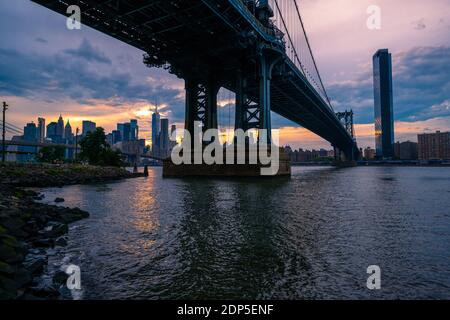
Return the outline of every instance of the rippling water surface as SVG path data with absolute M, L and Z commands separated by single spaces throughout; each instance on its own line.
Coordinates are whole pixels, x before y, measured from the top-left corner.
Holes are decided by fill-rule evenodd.
M 91 212 L 91 218 L 72 224 L 67 248 L 57 248 L 50 260 L 51 264 L 72 263 L 80 265 L 83 289 L 78 297 L 86 299 L 208 299 L 254 298 L 263 299 L 333 299 L 450 298 L 450 169 L 442 168 L 359 167 L 346 169 L 324 168 L 293 168 L 292 178 L 248 180 L 162 179 L 160 168 L 151 169 L 149 178 L 138 178 L 107 184 L 45 189 L 47 201 L 63 196 L 66 206 L 76 206 Z M 367 267 L 374 264 L 382 269 L 382 289 L 377 292 L 366 289 Z

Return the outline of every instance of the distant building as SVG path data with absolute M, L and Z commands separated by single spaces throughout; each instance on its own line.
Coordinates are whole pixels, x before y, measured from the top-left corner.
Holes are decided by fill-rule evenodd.
M 69 120 L 68 120 L 65 127 L 64 132 L 64 139 L 67 141 L 65 142 L 71 144 L 73 142 L 74 138 L 73 131 L 72 133 L 72 128 L 70 124 Z
M 17 155 L 16 160 L 20 162 L 25 162 L 34 161 L 36 152 L 37 152 L 37 147 L 31 146 L 18 146 L 17 151 L 19 152 Z M 38 141 L 37 134 L 37 128 L 35 123 L 32 122 L 27 124 L 24 128 L 24 133 L 22 137 L 22 140 L 32 142 L 36 142 Z
M 96 130 L 96 123 L 91 121 L 85 120 L 83 121 L 82 122 L 82 136 L 84 137 L 86 136 L 88 132 L 95 132 Z
M 366 160 L 370 160 L 375 158 L 376 153 L 375 149 L 371 148 L 372 147 L 368 147 L 364 149 L 364 157 Z
M 285 146 L 284 148 L 285 152 L 289 155 L 291 163 L 305 162 L 314 161 L 320 161 L 321 159 L 329 157 L 332 158 L 334 157 L 334 151 L 332 150 L 327 150 L 323 149 L 316 151 L 318 150 L 304 150 L 300 148 L 299 150 L 294 150 L 289 146 Z
M 46 134 L 45 119 L 40 117 L 38 119 L 37 136 L 38 142 L 43 143 L 45 140 Z
M 60 115 L 57 123 L 56 134 L 56 135 L 62 138 L 64 137 L 64 123 L 61 113 Z
M 157 106 L 156 109 L 154 113 L 152 115 L 152 151 L 156 156 L 156 152 L 159 148 L 159 144 L 160 124 L 160 115 L 158 112 Z
M 123 126 L 123 134 L 122 132 L 123 137 L 123 141 L 132 141 L 131 138 L 131 127 L 130 123 L 124 123 Z
M 112 133 L 108 133 L 107 135 L 106 133 L 106 142 L 111 146 L 115 145 L 114 144 L 114 137 Z
M 113 136 L 112 139 L 113 144 L 117 143 L 121 141 L 121 132 L 118 130 L 113 130 L 112 133 Z
M 426 134 L 418 134 L 418 154 L 419 160 L 450 160 L 450 132 L 443 132 L 437 131 L 436 133 Z
M 160 156 L 163 157 L 167 157 L 169 154 L 170 147 L 169 132 L 169 120 L 167 119 L 161 119 L 161 129 L 159 137 L 159 142 Z
M 130 141 L 134 141 L 139 139 L 139 129 L 138 125 L 137 120 L 133 119 L 131 120 L 130 121 Z
M 117 126 L 117 130 L 119 133 L 119 140 L 117 140 L 117 142 L 125 140 L 124 139 L 124 124 L 122 123 L 118 123 Z
M 417 160 L 418 158 L 418 143 L 409 141 L 405 141 L 407 142 L 396 142 L 394 147 L 395 155 L 396 158 L 402 160 Z
M 33 122 L 29 123 L 24 127 L 23 141 L 37 142 L 38 141 L 37 136 L 37 128 L 35 123 Z
M 323 157 L 324 158 L 328 156 L 328 151 L 324 149 L 320 149 L 319 152 L 319 157 Z
M 57 136 L 57 124 L 56 122 L 52 122 L 47 125 L 47 138 L 54 140 L 52 138 Z
M 375 133 L 376 155 L 377 158 L 394 158 L 394 130 L 393 107 L 392 71 L 392 58 L 387 49 L 382 49 L 377 51 L 373 57 L 374 98 L 375 106 Z

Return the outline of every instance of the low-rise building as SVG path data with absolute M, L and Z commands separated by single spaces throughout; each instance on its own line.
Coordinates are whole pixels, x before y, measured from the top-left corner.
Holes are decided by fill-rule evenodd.
M 450 132 L 442 132 L 438 131 L 435 133 L 427 133 L 418 135 L 418 156 L 419 160 L 450 160 Z

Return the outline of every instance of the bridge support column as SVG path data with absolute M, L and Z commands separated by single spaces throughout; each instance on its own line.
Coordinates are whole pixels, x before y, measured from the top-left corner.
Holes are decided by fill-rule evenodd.
M 259 80 L 259 93 L 260 119 L 260 129 L 265 129 L 265 131 L 261 137 L 261 133 L 259 136 L 260 141 L 270 144 L 272 140 L 271 133 L 271 82 L 273 70 L 276 64 L 280 62 L 282 58 L 276 55 L 272 55 L 268 52 L 263 50 L 262 54 L 260 56 L 259 71 L 260 69 Z
M 209 82 L 205 87 L 206 100 L 205 121 L 205 130 L 210 129 L 218 129 L 218 125 L 217 104 L 217 97 L 220 86 L 213 82 Z
M 354 146 L 347 148 L 344 150 L 334 146 L 334 165 L 338 167 L 352 167 L 357 165 L 355 157 Z
M 236 106 L 235 113 L 235 130 L 240 129 L 245 129 L 244 127 L 247 119 L 246 116 L 245 104 L 246 98 L 245 90 L 246 86 L 246 80 L 243 75 L 242 72 L 238 72 L 236 81 L 235 106 Z
M 185 129 L 193 135 L 194 129 L 194 121 L 200 121 L 203 125 L 203 130 L 212 129 L 218 129 L 217 106 L 217 95 L 220 87 L 216 84 L 212 82 L 205 84 L 203 84 L 197 81 L 188 79 L 189 80 L 185 80 L 186 99 L 185 116 Z
M 199 121 L 204 122 L 204 116 L 206 104 L 205 97 L 203 97 L 204 93 L 198 82 L 186 78 L 185 83 L 186 96 L 185 100 L 186 104 L 185 109 L 185 129 L 192 135 L 194 132 L 194 121 Z
M 256 129 L 260 128 L 260 113 L 261 109 L 259 104 L 255 102 L 248 98 L 247 92 L 247 78 L 240 71 L 237 76 L 236 83 L 236 104 L 235 125 L 235 129 L 241 129 L 245 131 L 249 129 Z
M 260 141 L 267 143 L 271 143 L 271 121 L 270 88 L 271 74 L 272 68 L 271 63 L 267 61 L 269 59 L 262 53 L 260 60 L 260 71 L 259 78 L 260 86 L 259 90 L 260 108 L 260 129 L 264 130 L 262 137 L 260 133 L 259 137 Z

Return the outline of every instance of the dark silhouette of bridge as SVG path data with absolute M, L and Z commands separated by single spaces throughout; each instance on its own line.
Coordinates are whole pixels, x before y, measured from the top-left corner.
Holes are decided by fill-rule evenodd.
M 162 67 L 185 80 L 186 98 L 185 129 L 193 132 L 194 121 L 202 121 L 204 129 L 217 128 L 217 92 L 223 87 L 236 93 L 236 106 L 235 129 L 269 129 L 268 140 L 270 141 L 271 120 L 270 111 L 274 112 L 308 129 L 330 142 L 342 159 L 355 160 L 359 152 L 352 134 L 336 115 L 331 105 L 316 65 L 303 24 L 297 0 L 149 0 L 145 1 L 131 0 L 82 0 L 74 2 L 80 7 L 82 23 L 129 44 L 146 52 L 144 63 L 150 67 Z M 50 9 L 65 15 L 69 4 L 62 0 L 32 0 Z

